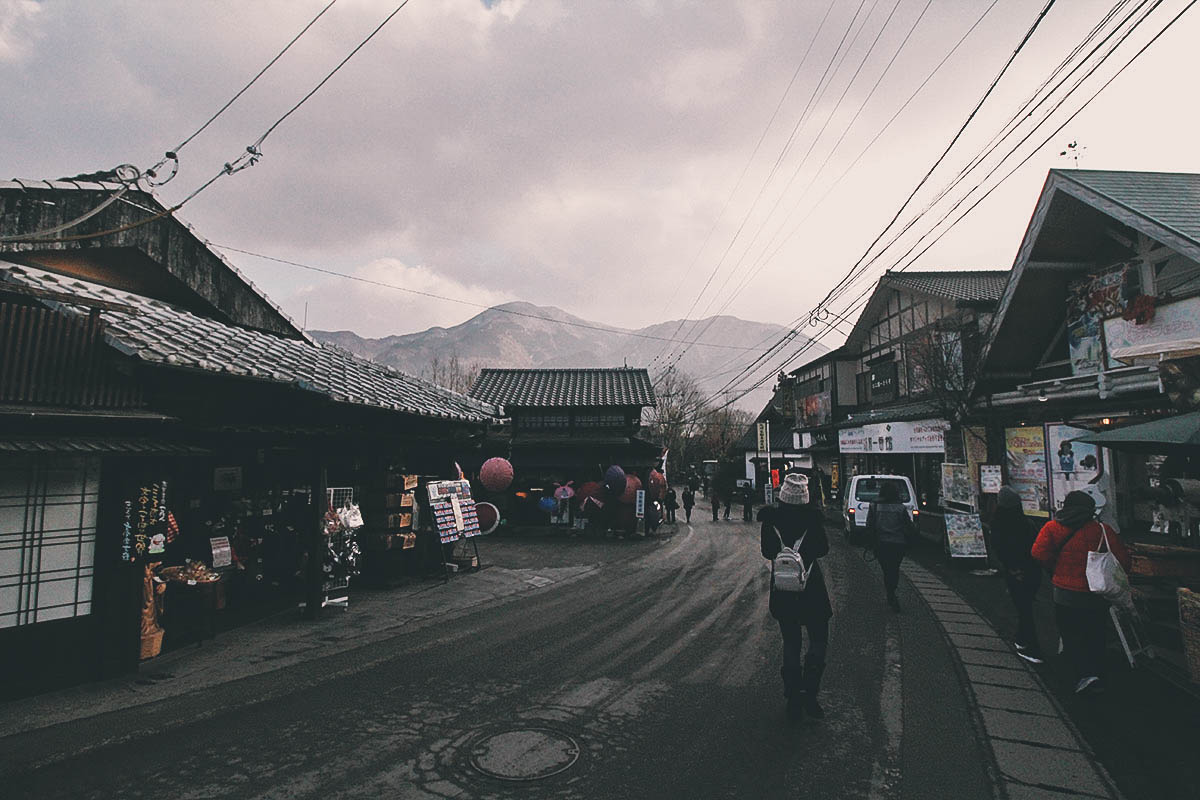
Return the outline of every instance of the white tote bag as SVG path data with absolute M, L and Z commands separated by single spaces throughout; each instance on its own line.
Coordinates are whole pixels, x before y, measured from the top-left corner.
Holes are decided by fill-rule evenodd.
M 1088 552 L 1087 556 L 1086 575 L 1088 586 L 1091 592 L 1101 595 L 1116 605 L 1127 607 L 1132 603 L 1128 578 L 1124 570 L 1111 550 L 1107 540 L 1108 526 L 1102 524 L 1103 534 L 1097 550 Z

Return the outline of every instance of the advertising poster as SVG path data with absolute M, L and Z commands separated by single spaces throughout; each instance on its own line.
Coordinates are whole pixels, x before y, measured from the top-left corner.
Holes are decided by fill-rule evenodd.
M 980 466 L 988 461 L 988 456 L 986 429 L 982 427 L 964 427 L 962 431 L 967 464 L 972 485 L 976 496 L 982 492 L 980 481 Z
M 981 464 L 979 468 L 980 472 L 980 480 L 981 492 L 984 494 L 999 494 L 1002 485 L 1003 477 L 1003 469 L 1001 465 L 985 464 Z
M 942 463 L 941 468 L 942 501 L 943 505 L 950 503 L 974 508 L 974 493 L 968 464 Z
M 1051 510 L 1056 511 L 1062 507 L 1064 499 L 1069 492 L 1079 490 L 1091 494 L 1097 505 L 1098 513 L 1103 520 L 1110 523 L 1116 522 L 1111 512 L 1105 513 L 1114 490 L 1110 475 L 1105 468 L 1104 450 L 1096 446 L 1070 440 L 1086 436 L 1092 431 L 1063 424 L 1046 424 L 1046 453 L 1050 477 L 1049 493 Z
M 1006 428 L 1006 458 L 1010 484 L 1020 494 L 1024 513 L 1031 516 L 1049 517 L 1050 508 L 1047 481 L 1045 442 L 1044 432 L 1041 426 Z
M 948 544 L 951 557 L 987 557 L 986 543 L 983 534 L 981 520 L 979 514 L 947 513 L 945 517 Z

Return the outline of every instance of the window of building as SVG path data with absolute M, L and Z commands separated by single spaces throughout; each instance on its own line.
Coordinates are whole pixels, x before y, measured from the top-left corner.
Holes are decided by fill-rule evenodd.
M 90 614 L 95 553 L 100 459 L 40 456 L 0 457 L 0 629 Z
M 577 427 L 584 428 L 616 428 L 623 427 L 626 423 L 626 418 L 624 414 L 604 413 L 584 413 L 575 415 L 575 423 Z
M 570 421 L 568 413 L 525 413 L 515 418 L 516 425 L 521 428 L 534 429 L 567 428 Z

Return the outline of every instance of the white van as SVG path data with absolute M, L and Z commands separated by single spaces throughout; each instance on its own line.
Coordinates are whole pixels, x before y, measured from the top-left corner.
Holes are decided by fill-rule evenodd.
M 852 475 L 846 493 L 843 508 L 843 515 L 846 534 L 852 538 L 866 526 L 869 507 L 870 503 L 878 500 L 881 488 L 887 483 L 895 484 L 899 494 L 899 500 L 908 510 L 915 523 L 919 513 L 915 491 L 909 478 L 904 475 Z

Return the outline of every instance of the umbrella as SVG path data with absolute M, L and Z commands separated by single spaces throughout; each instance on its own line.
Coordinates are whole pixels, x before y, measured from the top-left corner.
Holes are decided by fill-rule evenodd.
M 1074 440 L 1082 443 L 1099 445 L 1119 450 L 1149 453 L 1172 454 L 1200 454 L 1200 411 L 1196 411 L 1138 424 L 1092 434 Z

